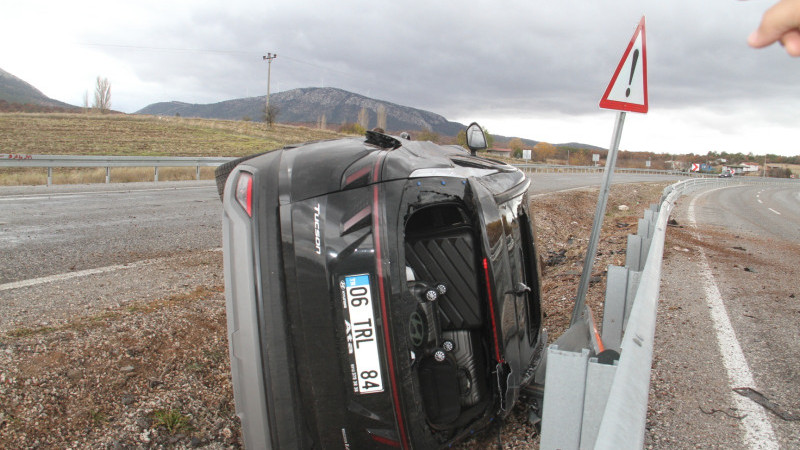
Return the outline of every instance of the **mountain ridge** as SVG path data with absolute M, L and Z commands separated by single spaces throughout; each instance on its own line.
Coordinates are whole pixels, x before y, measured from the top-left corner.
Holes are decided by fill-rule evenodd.
M 28 104 L 36 105 L 46 107 L 50 107 L 70 109 L 74 109 L 78 107 L 60 101 L 49 98 L 40 91 L 30 84 L 8 72 L 0 68 L 0 99 L 9 103 L 16 103 L 21 105 Z
M 377 126 L 378 107 L 384 106 L 386 114 L 386 126 L 388 130 L 429 131 L 448 136 L 455 136 L 460 130 L 465 129 L 467 125 L 449 121 L 442 116 L 428 111 L 400 105 L 387 101 L 374 99 L 337 88 L 319 88 L 312 87 L 294 89 L 270 95 L 270 104 L 276 106 L 279 112 L 277 118 L 278 123 L 294 123 L 316 125 L 324 114 L 326 123 L 333 124 L 357 123 L 359 113 L 363 107 L 367 112 L 369 123 L 367 129 Z M 256 119 L 262 118 L 267 96 L 258 96 L 230 100 L 209 104 L 191 104 L 177 101 L 153 103 L 140 110 L 134 114 L 168 115 L 237 120 L 245 118 Z

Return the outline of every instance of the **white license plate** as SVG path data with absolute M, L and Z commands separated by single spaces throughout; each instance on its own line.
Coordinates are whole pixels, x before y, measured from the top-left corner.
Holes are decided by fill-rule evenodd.
M 354 392 L 358 394 L 370 394 L 384 391 L 381 364 L 370 283 L 370 276 L 366 274 L 345 276 L 341 283 L 343 306 L 345 313 L 345 326 L 347 333 L 347 341 L 352 379 Z

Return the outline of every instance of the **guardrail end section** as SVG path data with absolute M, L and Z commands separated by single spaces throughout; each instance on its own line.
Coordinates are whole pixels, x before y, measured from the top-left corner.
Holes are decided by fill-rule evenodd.
M 580 445 L 581 428 L 583 417 L 584 398 L 588 360 L 590 352 L 587 348 L 577 352 L 561 350 L 554 344 L 548 347 L 547 356 L 546 380 L 543 404 L 542 433 L 540 448 L 544 450 L 553 449 L 578 449 Z

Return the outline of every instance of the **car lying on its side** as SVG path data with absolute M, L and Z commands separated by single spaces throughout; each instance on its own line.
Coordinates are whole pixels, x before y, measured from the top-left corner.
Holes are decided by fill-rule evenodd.
M 236 409 L 240 419 L 247 448 L 438 448 L 458 441 L 508 413 L 519 397 L 521 389 L 532 382 L 544 345 L 540 304 L 540 270 L 528 195 L 529 182 L 521 171 L 509 165 L 475 156 L 475 150 L 486 146 L 483 131 L 474 123 L 467 132 L 471 153 L 458 146 L 443 146 L 375 132 L 356 137 L 288 147 L 220 166 L 217 179 L 224 184 L 223 237 L 228 334 Z

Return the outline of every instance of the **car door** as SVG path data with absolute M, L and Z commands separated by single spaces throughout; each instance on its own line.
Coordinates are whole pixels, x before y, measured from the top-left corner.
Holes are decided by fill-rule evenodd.
M 536 250 L 534 246 L 534 237 L 528 210 L 526 206 L 527 196 L 519 195 L 499 205 L 505 235 L 506 247 L 508 252 L 511 281 L 516 310 L 516 318 L 517 332 L 514 337 L 519 349 L 521 370 L 526 370 L 534 361 L 537 341 L 541 324 L 539 269 L 537 265 Z
M 477 178 L 470 178 L 470 184 L 482 231 L 484 281 L 487 292 L 489 314 L 494 337 L 494 356 L 497 363 L 498 384 L 501 391 L 501 408 L 505 409 L 515 402 L 518 394 L 522 373 L 520 349 L 520 329 L 518 325 L 517 297 L 513 290 L 512 276 L 513 266 L 509 257 L 507 233 L 505 227 L 504 215 L 498 207 L 497 196 L 493 194 Z

